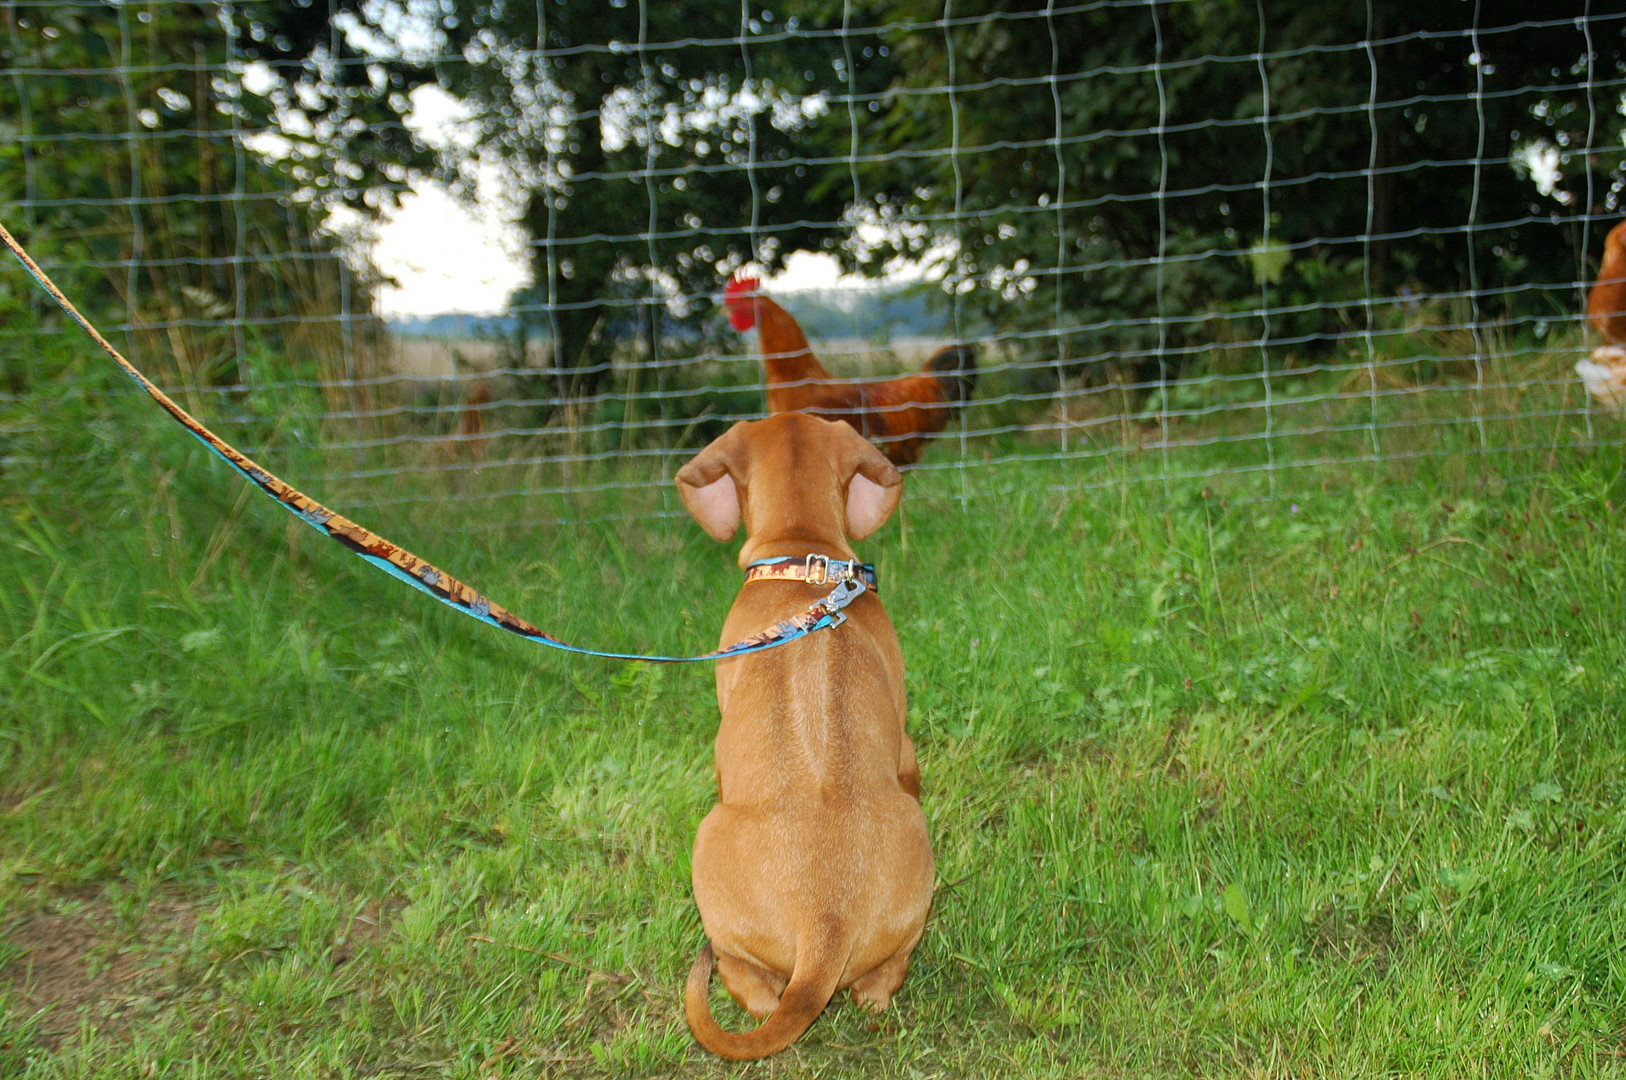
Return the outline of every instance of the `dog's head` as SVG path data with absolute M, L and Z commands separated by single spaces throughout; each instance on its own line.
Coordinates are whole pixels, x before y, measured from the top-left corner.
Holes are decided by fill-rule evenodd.
M 892 515 L 902 495 L 902 475 L 871 443 L 846 424 L 797 413 L 785 413 L 754 422 L 740 421 L 681 468 L 675 478 L 686 508 L 713 538 L 727 541 L 744 521 L 750 543 L 792 539 L 832 547 L 830 554 L 847 553 L 845 538 L 865 539 Z

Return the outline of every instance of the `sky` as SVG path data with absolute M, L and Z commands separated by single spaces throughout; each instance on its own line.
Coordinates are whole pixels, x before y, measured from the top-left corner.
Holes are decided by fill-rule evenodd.
M 425 181 L 402 199 L 400 207 L 375 229 L 374 259 L 381 270 L 399 283 L 380 290 L 379 305 L 384 316 L 423 316 L 451 312 L 487 314 L 501 312 L 511 291 L 527 283 L 530 278 L 522 257 L 523 238 L 516 226 L 505 220 L 501 198 L 484 199 L 473 210 L 450 195 L 443 186 Z M 798 252 L 788 257 L 786 270 L 769 281 L 779 291 L 834 288 L 844 283 L 836 261 L 827 255 Z
M 454 198 L 442 185 L 423 179 L 401 201 L 400 207 L 373 227 L 375 264 L 398 284 L 380 290 L 379 307 L 384 316 L 424 316 L 453 312 L 484 314 L 501 312 L 510 293 L 530 280 L 523 256 L 524 237 L 511 218 L 516 208 L 505 196 L 496 170 L 482 170 L 478 177 L 480 196 L 474 208 Z M 426 85 L 415 92 L 408 123 L 436 146 L 459 140 L 460 104 L 436 87 Z M 835 260 L 827 255 L 798 252 L 788 257 L 786 270 L 767 282 L 779 291 L 831 288 L 845 284 Z
M 522 239 L 517 228 L 504 220 L 499 199 L 484 199 L 472 210 L 437 184 L 422 182 L 376 230 L 373 258 L 380 269 L 399 283 L 380 290 L 379 303 L 384 316 L 429 315 L 451 312 L 491 314 L 502 310 L 510 293 L 528 282 L 529 275 L 521 259 Z
M 421 179 L 394 210 L 372 229 L 374 263 L 397 284 L 380 289 L 378 302 L 384 316 L 423 316 L 454 312 L 485 314 L 501 312 L 511 292 L 528 283 L 529 275 L 523 256 L 524 235 L 513 222 L 516 208 L 505 195 L 498 171 L 488 167 L 477 170 L 478 197 L 473 205 L 453 197 L 443 185 Z M 462 127 L 467 111 L 458 101 L 435 86 L 422 86 L 412 93 L 413 107 L 405 122 L 434 147 L 471 146 L 474 137 Z

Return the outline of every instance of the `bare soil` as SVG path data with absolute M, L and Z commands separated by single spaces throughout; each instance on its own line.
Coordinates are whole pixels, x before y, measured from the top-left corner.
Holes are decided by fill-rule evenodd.
M 148 904 L 132 927 L 103 896 L 55 899 L 43 910 L 22 916 L 7 929 L 3 939 L 20 953 L 0 968 L 0 992 L 10 996 L 15 1017 L 40 1017 L 42 1040 L 53 1049 L 86 1022 L 104 1031 L 119 1028 L 160 1007 L 174 983 L 179 960 L 197 924 L 195 906 L 179 900 L 157 900 Z

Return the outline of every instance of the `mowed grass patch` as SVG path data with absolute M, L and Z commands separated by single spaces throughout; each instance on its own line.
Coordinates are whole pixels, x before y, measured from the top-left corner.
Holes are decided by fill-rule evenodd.
M 0 1074 L 8 1076 L 1352 1076 L 1617 1075 L 1626 1047 L 1623 895 L 1622 484 L 1617 450 L 1446 458 L 1286 476 L 1272 498 L 1265 477 L 1162 478 L 1156 453 L 1125 462 L 1122 485 L 1082 487 L 1073 462 L 1018 462 L 979 479 L 936 469 L 912 474 L 903 514 L 867 544 L 903 645 L 941 883 L 930 924 L 895 1010 L 876 1019 L 840 999 L 791 1051 L 760 1065 L 725 1065 L 695 1048 L 682 1017 L 681 980 L 703 937 L 688 889 L 689 843 L 715 796 L 710 750 L 717 719 L 709 667 L 646 667 L 566 656 L 502 637 L 388 580 L 283 514 L 165 427 L 134 427 L 151 452 L 91 428 L 49 467 L 54 497 L 4 495 L 2 535 L 13 580 L 0 604 Z M 481 528 L 476 507 L 445 501 L 400 522 L 367 520 L 534 621 L 583 644 L 689 653 L 710 648 L 738 583 L 732 552 L 683 519 Z M 748 1023 L 717 994 L 725 1023 Z

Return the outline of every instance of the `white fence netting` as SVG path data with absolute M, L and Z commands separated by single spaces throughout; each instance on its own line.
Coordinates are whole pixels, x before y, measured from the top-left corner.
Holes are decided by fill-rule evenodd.
M 1175 2 L 608 3 L 547 0 L 518 5 L 321 0 L 308 4 L 0 1 L 0 217 L 131 355 L 228 438 L 275 461 L 278 445 L 303 446 L 347 505 L 531 502 L 559 514 L 662 512 L 675 465 L 733 420 L 763 415 L 773 339 L 732 328 L 720 301 L 727 281 L 752 273 L 800 324 L 836 386 L 870 397 L 950 343 L 974 350 L 976 389 L 950 398 L 918 469 L 955 476 L 962 494 L 1006 490 L 1027 468 L 1064 487 L 1243 476 L 1273 489 L 1279 477 L 1425 458 L 1569 451 L 1620 441 L 1622 427 L 1587 398 L 1571 368 L 1590 343 L 1581 315 L 1606 232 L 1620 216 L 1626 77 L 1626 11 L 1597 3 L 1389 2 L 1333 6 Z M 499 198 L 530 284 L 491 299 L 492 316 L 381 309 L 392 285 L 373 257 L 403 198 L 431 181 Z M 41 388 L 58 399 L 72 336 L 19 271 L 0 274 L 7 471 L 42 467 Z M 425 94 L 456 103 L 453 121 L 426 127 Z M 466 241 L 448 220 L 447 251 Z

